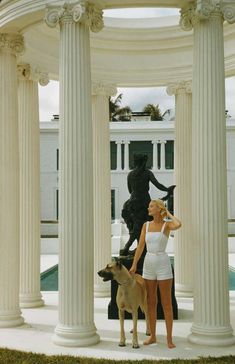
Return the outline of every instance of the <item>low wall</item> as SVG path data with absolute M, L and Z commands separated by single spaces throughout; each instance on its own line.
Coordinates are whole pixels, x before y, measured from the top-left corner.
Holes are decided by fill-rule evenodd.
M 47 222 L 41 222 L 41 254 L 58 254 L 59 249 L 58 246 L 58 222 Z M 121 250 L 129 238 L 128 230 L 125 224 L 117 220 L 112 223 L 111 230 L 111 247 L 112 255 L 119 255 L 120 248 Z M 228 248 L 230 253 L 235 253 L 235 221 L 228 221 L 229 239 L 229 244 Z M 168 254 L 174 254 L 174 237 L 170 236 L 167 246 L 166 250 Z M 131 245 L 131 250 L 136 248 L 137 243 L 136 241 Z
M 231 236 L 235 236 L 235 219 L 232 219 L 228 220 L 228 234 Z
M 41 236 L 42 238 L 53 237 L 55 238 L 58 237 L 58 221 L 54 220 L 44 220 L 46 221 L 41 221 Z

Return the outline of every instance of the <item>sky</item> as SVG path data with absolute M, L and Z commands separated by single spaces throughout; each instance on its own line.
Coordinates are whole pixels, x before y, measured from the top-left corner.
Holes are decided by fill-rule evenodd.
M 122 103 L 122 107 L 127 105 L 131 107 L 132 111 L 141 111 L 146 104 L 150 103 L 155 105 L 159 104 L 162 114 L 166 110 L 170 108 L 174 109 L 175 105 L 175 100 L 174 96 L 168 96 L 166 93 L 166 87 L 159 87 L 155 88 L 118 88 L 118 93 L 116 94 L 123 93 Z M 53 118 L 53 114 L 59 114 L 59 86 L 57 81 L 51 81 L 48 85 L 44 87 L 39 86 L 39 93 L 40 115 L 40 121 L 49 121 Z M 231 116 L 231 117 L 235 119 L 235 77 L 231 77 L 233 78 L 226 79 L 226 108 Z
M 166 110 L 175 106 L 174 100 L 174 96 L 168 96 L 166 93 L 166 87 L 154 87 L 150 88 L 118 88 L 118 94 L 123 93 L 122 106 L 130 106 L 133 111 L 141 111 L 146 104 L 150 103 L 155 105 L 159 104 L 162 113 Z M 59 114 L 59 86 L 57 81 L 51 81 L 48 85 L 43 87 L 39 86 L 40 121 L 49 121 L 53 118 L 53 114 Z M 151 8 L 147 9 L 132 9 L 104 10 L 104 16 L 126 18 L 144 18 L 174 15 L 178 15 L 179 11 L 176 9 L 156 9 Z M 225 82 L 226 92 L 226 108 L 231 116 L 235 119 L 235 77 L 227 78 Z

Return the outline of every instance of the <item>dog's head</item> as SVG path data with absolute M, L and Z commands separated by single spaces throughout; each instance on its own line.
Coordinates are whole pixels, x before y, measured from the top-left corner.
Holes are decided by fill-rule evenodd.
M 96 273 L 101 277 L 102 277 L 104 282 L 107 281 L 115 279 L 115 277 L 118 271 L 120 271 L 122 268 L 122 264 L 119 259 L 116 258 L 116 259 L 111 262 L 112 263 L 107 264 L 107 266 L 103 269 Z

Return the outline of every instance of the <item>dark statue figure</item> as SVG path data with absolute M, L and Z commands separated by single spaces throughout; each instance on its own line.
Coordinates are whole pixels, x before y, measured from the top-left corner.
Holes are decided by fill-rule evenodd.
M 130 198 L 124 203 L 122 211 L 122 216 L 126 224 L 129 231 L 129 239 L 124 248 L 120 250 L 120 256 L 126 256 L 133 253 L 133 251 L 129 251 L 129 249 L 135 240 L 139 241 L 140 236 L 141 232 L 142 226 L 145 222 L 152 219 L 148 214 L 148 206 L 151 199 L 149 193 L 149 183 L 151 182 L 157 188 L 162 191 L 166 191 L 168 193 L 161 199 L 166 201 L 172 196 L 175 185 L 169 186 L 171 187 L 166 187 L 158 182 L 151 170 L 147 169 L 146 164 L 148 158 L 147 155 L 139 154 L 134 154 L 134 169 L 129 172 L 127 179 L 128 189 L 130 194 Z

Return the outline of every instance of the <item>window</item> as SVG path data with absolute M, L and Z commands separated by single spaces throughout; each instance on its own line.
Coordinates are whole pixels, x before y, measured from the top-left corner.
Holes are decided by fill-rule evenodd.
M 161 145 L 159 142 L 157 145 L 157 168 L 160 169 L 161 161 L 160 157 L 161 149 Z
M 111 219 L 114 220 L 115 220 L 115 191 L 113 188 L 111 191 Z
M 110 156 L 111 170 L 116 170 L 117 166 L 117 146 L 115 142 L 113 141 L 111 141 L 110 144 Z
M 124 144 L 121 144 L 121 168 L 124 169 L 124 157 L 125 159 L 124 154 Z
M 56 169 L 58 172 L 59 168 L 59 149 L 56 149 Z
M 174 141 L 167 141 L 165 147 L 165 168 L 168 169 L 174 169 Z
M 133 158 L 134 154 L 144 154 L 148 156 L 147 165 L 146 165 L 149 169 L 152 167 L 153 163 L 153 146 L 151 141 L 131 141 L 129 147 L 129 161 L 130 169 L 133 169 L 134 167 L 134 160 Z

